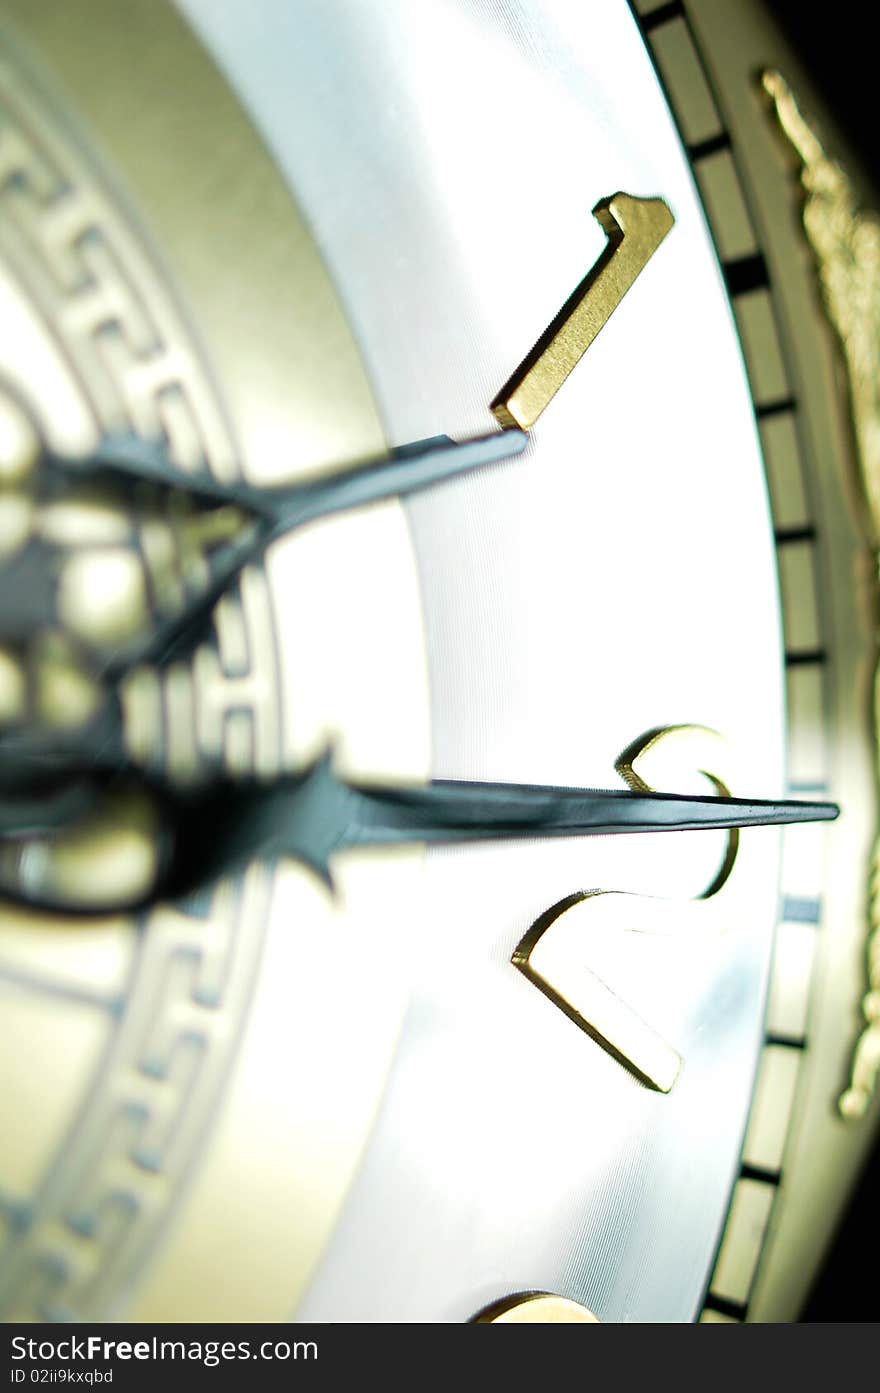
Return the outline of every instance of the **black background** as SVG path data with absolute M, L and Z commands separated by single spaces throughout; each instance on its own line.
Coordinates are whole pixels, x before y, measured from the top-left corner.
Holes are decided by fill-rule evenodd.
M 880 212 L 880 122 L 878 116 L 880 46 L 876 40 L 877 7 L 862 0 L 836 0 L 826 5 L 813 5 L 807 0 L 773 0 L 768 6 L 784 29 L 830 111 L 834 115 L 852 151 L 878 190 L 874 206 Z M 876 1321 L 880 1297 L 876 1294 L 873 1273 L 880 1230 L 880 1146 L 869 1160 L 841 1231 L 816 1282 L 801 1318 L 805 1321 Z
M 786 33 L 843 131 L 850 146 L 876 185 L 880 189 L 880 124 L 878 116 L 880 45 L 876 39 L 880 12 L 867 0 L 832 0 L 828 5 L 816 5 L 807 0 L 767 0 L 767 6 Z

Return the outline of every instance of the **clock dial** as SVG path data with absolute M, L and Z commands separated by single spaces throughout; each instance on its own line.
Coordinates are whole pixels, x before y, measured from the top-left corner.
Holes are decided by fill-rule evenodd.
M 614 188 L 666 199 L 676 223 L 540 422 L 521 461 L 406 504 L 419 562 L 431 668 L 434 776 L 603 787 L 616 757 L 642 731 L 693 719 L 723 730 L 751 765 L 747 789 L 770 794 L 781 785 L 781 701 L 773 554 L 756 433 L 728 303 L 677 138 L 628 10 L 579 16 L 563 5 L 516 11 L 531 41 L 477 6 L 442 6 L 416 19 L 403 4 L 353 19 L 345 6 L 324 7 L 319 18 L 260 11 L 277 28 L 277 69 L 263 50 L 242 61 L 249 44 L 232 11 L 190 5 L 187 12 L 230 76 L 301 200 L 361 343 L 393 443 L 445 431 L 454 437 L 485 431 L 488 404 L 607 245 L 588 211 Z M 742 1133 L 775 908 L 775 833 L 756 850 L 759 913 L 701 962 L 664 963 L 655 945 L 629 941 L 606 981 L 687 1058 L 687 1071 L 668 1097 L 645 1091 L 513 970 L 509 957 L 536 917 L 571 893 L 594 887 L 691 900 L 712 882 L 724 854 L 724 838 L 678 839 L 670 851 L 628 842 L 556 846 L 431 851 L 408 1017 L 367 1152 L 323 1261 L 298 1311 L 302 1318 L 466 1319 L 503 1293 L 537 1288 L 575 1297 L 604 1319 L 692 1318 L 721 1223 Z M 514 149 L 529 172 L 529 194 L 515 214 L 496 174 L 500 151 Z M 541 1255 L 526 1250 L 509 1224 L 513 1195 L 520 1216 L 526 1195 Z M 749 581 L 718 566 L 724 551 L 750 555 Z M 336 54 L 332 89 L 321 79 L 318 53 Z M 455 91 L 439 80 L 441 52 L 456 67 Z M 690 1153 L 687 1202 L 675 1189 L 684 1183 L 679 1147 Z M 629 1295 L 636 1266 L 641 1274 L 637 1311 Z M 682 1278 L 670 1295 L 670 1262 Z M 673 1188 L 660 1200 L 658 1174 Z M 362 1279 L 381 1266 L 381 1285 Z M 514 1049 L 517 1071 L 500 1063 Z
M 0 346 L 4 419 L 28 419 L 47 470 L 35 475 L 14 448 L 0 459 L 7 553 L 58 543 L 43 513 L 80 507 L 79 485 L 98 468 L 146 581 L 139 625 L 122 633 L 91 541 L 46 653 L 23 630 L 0 656 L 0 778 L 17 793 L 4 804 L 3 883 L 0 953 L 7 1058 L 30 1054 L 40 1067 L 5 1091 L 0 1127 L 39 1098 L 0 1175 L 0 1301 L 5 1315 L 50 1318 L 408 1320 L 693 1320 L 729 1210 L 759 1057 L 780 879 L 795 905 L 777 831 L 725 827 L 804 815 L 781 797 L 805 793 L 817 818 L 826 789 L 785 777 L 784 688 L 823 656 L 810 640 L 780 652 L 776 557 L 760 444 L 791 415 L 791 392 L 750 389 L 731 308 L 763 285 L 760 256 L 717 260 L 691 168 L 724 146 L 698 123 L 682 144 L 644 39 L 684 16 L 677 4 L 638 21 L 623 1 L 582 12 L 563 0 L 407 5 L 134 3 L 124 31 L 112 4 L 98 0 L 107 41 L 96 54 L 74 5 L 56 15 L 4 0 L 2 300 L 17 331 Z M 142 855 L 169 834 L 117 801 L 68 849 L 71 818 L 123 768 L 149 781 L 177 823 L 178 880 Z M 723 732 L 737 758 L 736 780 L 702 754 L 680 760 L 698 725 Z M 122 695 L 107 716 L 71 655 L 71 633 Z M 23 675 L 46 670 L 56 695 L 34 737 Z M 196 568 L 162 509 L 182 507 L 181 470 L 199 538 Z M 663 837 L 558 835 L 618 827 L 624 814 L 642 831 L 662 816 L 688 828 Z M 48 759 L 65 778 L 47 790 L 33 769 Z M 616 760 L 632 791 L 607 789 Z M 652 769 L 677 750 L 668 779 Z

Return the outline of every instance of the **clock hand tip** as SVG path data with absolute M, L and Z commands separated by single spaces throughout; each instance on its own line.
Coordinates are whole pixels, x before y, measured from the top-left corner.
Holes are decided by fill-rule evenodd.
M 842 811 L 838 804 L 831 802 L 815 803 L 799 804 L 802 808 L 810 810 L 810 816 L 804 820 L 819 821 L 834 821 L 838 819 Z
M 761 810 L 767 815 L 754 818 L 755 824 L 776 825 L 815 822 L 835 821 L 840 815 L 841 808 L 833 802 L 816 802 L 805 800 L 782 800 L 776 802 L 770 801 L 753 805 L 756 810 Z
M 780 825 L 837 820 L 841 811 L 839 805 L 831 802 L 815 802 L 806 800 L 752 801 L 740 798 L 720 797 L 702 801 L 720 811 L 726 807 L 731 813 L 730 825 L 743 827 L 766 825 Z

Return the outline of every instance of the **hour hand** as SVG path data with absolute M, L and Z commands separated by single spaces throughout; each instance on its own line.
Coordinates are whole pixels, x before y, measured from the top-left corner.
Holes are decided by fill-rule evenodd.
M 122 652 L 112 667 L 128 669 L 136 661 L 168 662 L 189 653 L 204 634 L 218 600 L 235 584 L 245 566 L 259 561 L 272 542 L 322 518 L 395 497 L 404 497 L 521 453 L 528 440 L 521 431 L 496 432 L 456 443 L 447 436 L 433 437 L 393 449 L 386 455 L 309 482 L 265 489 L 243 483 L 220 485 L 206 479 L 195 484 L 180 475 L 159 450 L 132 439 L 124 450 L 113 444 L 94 463 L 119 475 L 128 474 L 168 488 L 194 488 L 195 501 L 210 510 L 221 506 L 240 520 L 239 529 L 211 554 L 208 578 L 200 590 L 190 596 L 183 609 L 162 620 L 136 651 Z
M 86 654 L 94 670 L 119 677 L 141 662 L 164 664 L 189 656 L 208 633 L 215 605 L 237 582 L 244 568 L 261 560 L 267 548 L 280 537 L 330 515 L 423 490 L 520 453 L 527 443 L 522 431 L 498 431 L 457 443 L 444 435 L 417 441 L 314 480 L 265 489 L 240 481 L 221 484 L 206 475 L 191 475 L 172 464 L 161 444 L 130 436 L 107 438 L 85 459 L 66 459 L 44 450 L 18 503 L 29 521 L 19 537 L 0 539 L 0 643 L 28 645 L 35 635 L 61 627 Z

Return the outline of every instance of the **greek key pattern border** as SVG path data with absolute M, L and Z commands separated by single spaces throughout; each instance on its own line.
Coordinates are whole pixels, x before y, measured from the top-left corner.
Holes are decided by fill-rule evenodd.
M 258 965 L 271 892 L 271 874 L 256 865 L 238 880 L 221 883 L 207 903 L 158 907 L 139 922 L 139 949 L 107 1050 L 74 1123 L 33 1196 L 17 1198 L 0 1256 L 0 1315 L 7 1320 L 70 1320 L 103 1318 L 124 1299 L 173 1206 L 206 1136 L 236 1052 Z M 220 480 L 237 474 L 236 450 L 207 371 L 161 274 L 123 216 L 121 203 L 71 140 L 67 116 L 63 127 L 17 60 L 0 57 L 0 252 L 28 301 L 51 331 L 92 412 L 96 435 L 123 427 L 164 442 L 177 465 L 188 470 L 206 467 Z M 281 724 L 275 619 L 266 577 L 254 570 L 243 577 L 242 594 L 228 597 L 215 648 L 208 645 L 216 744 L 232 718 L 249 726 L 254 760 L 271 770 L 280 758 Z

